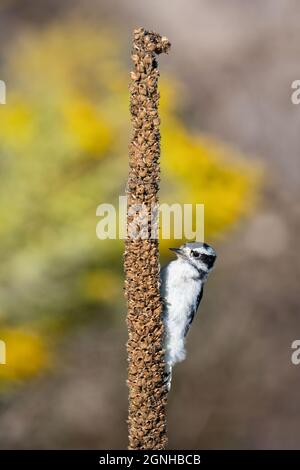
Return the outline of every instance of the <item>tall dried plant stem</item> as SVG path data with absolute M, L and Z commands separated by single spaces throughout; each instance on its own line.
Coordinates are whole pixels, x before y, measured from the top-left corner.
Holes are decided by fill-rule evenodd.
M 127 234 L 124 262 L 125 276 L 125 295 L 127 299 L 128 314 L 127 318 L 128 330 L 128 341 L 127 345 L 128 359 L 129 415 L 128 419 L 129 431 L 129 449 L 163 449 L 166 445 L 166 412 L 167 392 L 163 382 L 164 362 L 162 343 L 164 331 L 161 317 L 162 307 L 159 289 L 159 263 L 158 240 L 151 237 L 158 223 L 156 215 L 152 214 L 156 219 L 152 223 L 152 233 L 150 219 L 143 228 L 143 238 L 134 238 Z M 131 97 L 130 108 L 133 131 L 129 154 L 129 174 L 127 188 L 128 207 L 127 216 L 127 229 L 132 224 L 133 216 L 129 211 L 133 206 L 142 205 L 149 216 L 153 207 L 157 205 L 160 174 L 159 162 L 160 152 L 160 140 L 158 108 L 159 95 L 157 86 L 159 74 L 156 55 L 169 50 L 170 44 L 167 38 L 141 28 L 134 31 L 132 59 L 134 64 L 134 69 L 131 73 L 132 82 L 130 88 Z M 148 236 L 146 240 L 145 229 Z

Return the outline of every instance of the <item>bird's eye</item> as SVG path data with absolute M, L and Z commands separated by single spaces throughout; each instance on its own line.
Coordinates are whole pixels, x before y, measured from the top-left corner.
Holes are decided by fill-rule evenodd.
M 194 258 L 199 258 L 200 257 L 200 253 L 196 251 L 193 251 L 192 249 L 191 253 Z

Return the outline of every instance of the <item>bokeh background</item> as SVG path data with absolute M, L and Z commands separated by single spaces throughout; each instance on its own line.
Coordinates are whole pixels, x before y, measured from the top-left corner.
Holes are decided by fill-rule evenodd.
M 162 173 L 161 202 L 182 202 L 205 203 L 205 239 L 216 247 L 220 257 L 206 289 L 201 312 L 189 335 L 187 361 L 177 366 L 168 408 L 169 448 L 299 448 L 299 405 L 300 369 L 291 364 L 291 342 L 300 335 L 299 304 L 299 140 L 300 108 L 291 103 L 291 82 L 299 77 L 298 51 L 300 38 L 298 22 L 300 6 L 296 0 L 241 1 L 177 0 L 109 0 L 63 0 L 2 0 L 0 7 L 0 78 L 7 84 L 7 104 L 0 107 L 0 336 L 7 344 L 7 366 L 0 366 L 0 449 L 123 448 L 127 446 L 126 332 L 122 264 L 123 241 L 101 241 L 96 238 L 96 207 L 103 202 L 116 203 L 125 189 L 129 132 L 128 90 L 132 28 L 139 26 L 155 30 L 171 39 L 173 48 L 168 57 L 161 57 Z M 175 242 L 161 243 L 162 263 L 170 259 L 167 248 Z

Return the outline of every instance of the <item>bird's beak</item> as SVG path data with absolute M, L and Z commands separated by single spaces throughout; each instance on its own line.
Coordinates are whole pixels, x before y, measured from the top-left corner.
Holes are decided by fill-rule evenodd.
M 179 248 L 170 248 L 168 249 L 176 253 L 177 254 L 182 254 L 182 250 Z

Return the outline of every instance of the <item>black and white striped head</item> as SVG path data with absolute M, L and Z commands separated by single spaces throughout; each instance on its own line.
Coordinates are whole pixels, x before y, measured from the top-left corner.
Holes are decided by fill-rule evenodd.
M 191 242 L 183 245 L 178 248 L 170 248 L 170 250 L 175 252 L 179 258 L 184 260 L 188 262 L 194 266 L 199 272 L 203 272 L 208 274 L 212 269 L 216 259 L 217 255 L 214 249 L 209 245 L 205 243 L 195 242 Z

